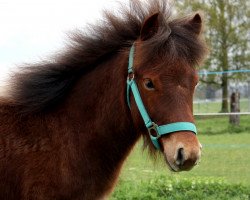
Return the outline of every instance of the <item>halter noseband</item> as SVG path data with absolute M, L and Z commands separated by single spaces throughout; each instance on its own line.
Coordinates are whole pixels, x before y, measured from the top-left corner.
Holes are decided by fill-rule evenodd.
M 160 145 L 158 139 L 163 135 L 179 131 L 190 131 L 194 133 L 195 134 L 197 134 L 196 126 L 192 123 L 188 122 L 177 122 L 158 126 L 158 125 L 151 120 L 146 110 L 142 100 L 136 83 L 134 78 L 133 65 L 134 52 L 135 48 L 133 44 L 132 46 L 129 55 L 128 73 L 127 84 L 127 102 L 130 109 L 130 88 L 132 92 L 137 106 L 140 113 L 143 119 L 144 123 L 147 128 L 152 142 L 156 149 L 160 149 Z M 157 135 L 156 136 L 152 135 L 152 131 L 153 132 Z

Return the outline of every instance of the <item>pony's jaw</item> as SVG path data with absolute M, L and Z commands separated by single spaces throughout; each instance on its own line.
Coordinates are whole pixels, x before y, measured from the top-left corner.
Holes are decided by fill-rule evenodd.
M 182 171 L 187 171 L 193 168 L 199 161 L 201 154 L 201 145 L 198 140 L 195 134 L 194 134 L 190 132 L 177 132 L 165 137 L 161 138 L 161 142 L 166 162 L 171 171 L 177 172 Z

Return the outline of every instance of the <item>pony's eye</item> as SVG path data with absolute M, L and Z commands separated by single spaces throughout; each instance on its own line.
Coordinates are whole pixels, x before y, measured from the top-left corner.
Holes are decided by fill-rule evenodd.
M 153 80 L 147 79 L 144 80 L 144 85 L 146 89 L 153 90 L 155 89 L 154 85 L 152 81 Z

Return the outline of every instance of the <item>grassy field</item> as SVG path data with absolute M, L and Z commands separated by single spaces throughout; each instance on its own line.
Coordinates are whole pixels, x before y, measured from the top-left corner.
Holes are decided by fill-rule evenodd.
M 203 116 L 199 118 L 197 115 L 196 119 L 196 124 L 198 128 L 199 135 L 205 135 L 230 134 L 245 133 L 249 133 L 250 135 L 250 115 L 241 115 L 240 118 L 240 125 L 238 126 L 233 126 L 229 124 L 229 116 L 208 117 L 204 118 Z
M 155 161 L 148 156 L 147 152 L 143 152 L 141 147 L 142 145 L 142 141 L 139 142 L 126 162 L 120 177 L 120 186 L 118 183 L 118 189 L 122 186 L 122 182 L 127 181 L 135 184 L 142 181 L 154 179 L 154 177 L 164 177 L 167 181 L 168 179 L 185 180 L 210 180 L 225 181 L 230 184 L 236 184 L 240 183 L 244 186 L 249 187 L 250 192 L 250 158 L 249 154 L 250 148 L 250 116 L 241 116 L 241 126 L 234 128 L 228 125 L 228 117 L 222 117 L 210 119 L 196 119 L 199 132 L 198 137 L 203 146 L 201 163 L 189 172 L 174 173 L 169 171 L 161 158 Z

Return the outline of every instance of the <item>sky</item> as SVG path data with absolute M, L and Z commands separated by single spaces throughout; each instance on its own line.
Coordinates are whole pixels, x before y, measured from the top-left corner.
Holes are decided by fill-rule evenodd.
M 11 69 L 15 69 L 23 63 L 35 62 L 44 59 L 62 48 L 67 41 L 67 33 L 77 28 L 84 28 L 89 23 L 95 23 L 96 21 L 101 19 L 101 11 L 105 8 L 114 12 L 118 5 L 115 0 L 0 0 L 0 82 L 6 79 Z M 128 2 L 128 0 L 123 0 L 123 2 Z

